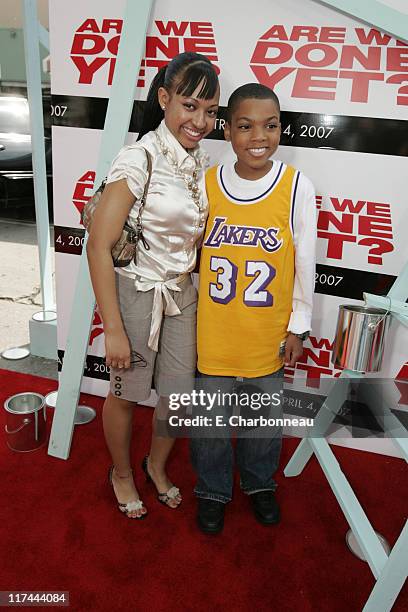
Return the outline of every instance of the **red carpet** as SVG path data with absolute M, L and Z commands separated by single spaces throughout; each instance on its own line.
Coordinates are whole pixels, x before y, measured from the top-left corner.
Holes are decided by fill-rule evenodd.
M 0 447 L 2 495 L 1 547 L 2 559 L 0 590 L 59 590 L 70 592 L 70 610 L 93 611 L 152 610 L 156 612 L 177 610 L 218 611 L 229 609 L 236 611 L 270 610 L 295 612 L 361 610 L 375 582 L 367 564 L 360 561 L 348 551 L 344 539 L 348 526 L 315 459 L 311 461 L 300 478 L 286 479 L 280 471 L 278 496 L 282 509 L 282 521 L 279 526 L 267 528 L 257 524 L 250 513 L 247 499 L 236 487 L 234 500 L 227 508 L 224 532 L 217 537 L 204 536 L 195 527 L 195 501 L 191 493 L 194 481 L 186 440 L 178 440 L 168 470 L 184 494 L 183 508 L 174 512 L 157 503 L 152 486 L 145 484 L 138 466 L 148 447 L 152 409 L 142 408 L 135 410 L 134 464 L 140 490 L 149 512 L 148 520 L 129 521 L 116 510 L 112 493 L 106 482 L 109 457 L 104 445 L 100 414 L 102 399 L 85 395 L 81 401 L 97 408 L 98 416 L 91 424 L 76 428 L 69 461 L 48 457 L 46 448 L 27 454 L 11 452 L 3 441 Z M 334 451 L 375 528 L 393 545 L 405 521 L 407 493 L 406 463 L 398 459 L 335 447 Z M 0 370 L 0 403 L 13 394 L 29 390 L 45 394 L 57 387 L 54 381 Z M 280 466 L 285 466 L 299 441 L 286 438 Z M 394 607 L 395 612 L 408 611 L 408 589 L 406 584 Z

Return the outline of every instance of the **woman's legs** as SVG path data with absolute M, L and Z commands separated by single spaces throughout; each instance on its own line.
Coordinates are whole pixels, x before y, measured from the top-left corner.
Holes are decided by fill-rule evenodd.
M 152 427 L 152 440 L 148 463 L 148 470 L 159 493 L 167 492 L 171 488 L 172 484 L 165 471 L 166 462 L 175 440 L 166 434 L 169 411 L 169 396 L 173 393 L 188 392 L 194 388 L 194 379 L 197 356 L 196 351 L 196 324 L 197 292 L 193 285 L 190 276 L 186 278 L 180 285 L 181 292 L 172 291 L 172 296 L 181 312 L 176 316 L 164 315 L 160 338 L 160 346 L 156 360 L 154 378 L 155 386 L 159 394 L 159 400 L 154 413 Z M 174 499 L 167 502 L 170 507 L 176 508 L 181 503 L 181 496 L 177 495 Z
M 105 401 L 103 409 L 103 426 L 106 442 L 111 455 L 114 468 L 112 475 L 112 480 L 114 491 L 119 503 L 125 503 L 139 499 L 139 495 L 135 487 L 132 472 L 130 458 L 130 446 L 132 430 L 134 403 L 118 398 L 109 393 Z M 136 517 L 146 513 L 146 508 L 128 513 L 130 517 Z
M 159 493 L 163 493 L 167 491 L 173 486 L 167 475 L 165 470 L 167 459 L 175 442 L 175 438 L 161 436 L 157 435 L 159 421 L 163 424 L 167 419 L 169 410 L 168 403 L 168 398 L 160 396 L 153 415 L 152 424 L 152 434 L 151 447 L 148 459 L 148 471 Z M 182 498 L 180 494 L 173 499 L 171 499 L 167 502 L 170 507 L 175 508 L 180 504 Z

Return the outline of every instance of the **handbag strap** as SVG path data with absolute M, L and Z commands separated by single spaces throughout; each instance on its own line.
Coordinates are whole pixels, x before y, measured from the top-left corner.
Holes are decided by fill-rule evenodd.
M 147 166 L 148 176 L 145 185 L 142 197 L 140 201 L 140 205 L 137 218 L 136 223 L 137 228 L 142 228 L 141 219 L 142 212 L 145 205 L 148 191 L 150 183 L 152 172 L 152 161 L 151 154 L 144 148 L 146 154 L 147 160 Z

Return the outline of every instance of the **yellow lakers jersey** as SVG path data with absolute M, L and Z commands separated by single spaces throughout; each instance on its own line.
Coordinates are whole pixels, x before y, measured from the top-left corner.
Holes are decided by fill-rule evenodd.
M 254 202 L 239 203 L 227 192 L 223 182 L 223 166 L 213 167 L 206 173 L 206 184 L 209 203 L 209 215 L 202 249 L 200 266 L 198 314 L 198 369 L 203 373 L 212 375 L 254 377 L 262 376 L 275 372 L 283 366 L 283 359 L 280 353 L 280 345 L 285 340 L 291 311 L 294 279 L 294 247 L 292 231 L 291 203 L 299 175 L 295 169 L 275 161 L 282 165 L 271 187 Z

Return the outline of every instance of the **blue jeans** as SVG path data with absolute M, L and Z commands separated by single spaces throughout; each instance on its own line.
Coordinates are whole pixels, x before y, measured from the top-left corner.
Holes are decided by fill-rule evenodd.
M 232 499 L 234 463 L 233 463 L 232 429 L 227 427 L 215 437 L 195 437 L 193 432 L 191 439 L 191 453 L 192 463 L 198 477 L 194 491 L 197 497 L 228 503 Z M 282 440 L 282 427 L 277 427 L 263 432 L 256 428 L 241 432 L 237 431 L 236 459 L 240 475 L 240 487 L 248 495 L 261 491 L 268 490 L 274 491 L 277 486 L 273 478 L 279 464 Z M 201 375 L 204 389 L 220 389 L 225 393 L 237 392 L 240 397 L 240 388 L 251 396 L 255 391 L 268 392 L 272 389 L 283 388 L 283 369 L 268 376 L 253 378 L 216 377 Z M 218 404 L 214 407 L 216 415 L 223 415 L 227 421 L 233 410 L 230 406 Z M 271 413 L 269 406 L 267 414 L 276 418 L 281 416 L 281 407 L 273 409 Z M 244 416 L 255 417 L 259 414 L 247 412 Z

